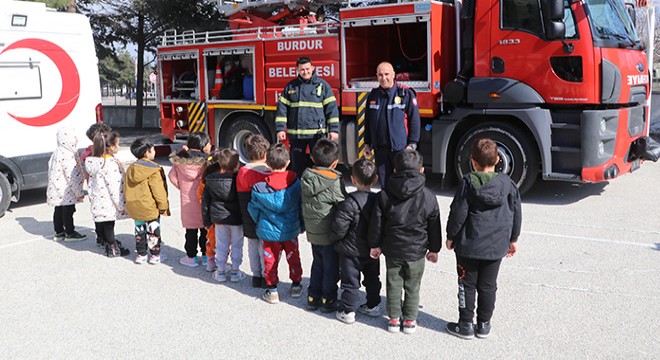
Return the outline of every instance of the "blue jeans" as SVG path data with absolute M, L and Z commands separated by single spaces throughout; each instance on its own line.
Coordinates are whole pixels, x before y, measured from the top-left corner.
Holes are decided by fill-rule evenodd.
M 310 282 L 308 289 L 308 295 L 314 299 L 322 298 L 328 300 L 336 300 L 338 287 L 337 283 L 339 280 L 339 272 L 338 255 L 334 249 L 334 245 L 312 245 L 313 260 L 311 269 Z

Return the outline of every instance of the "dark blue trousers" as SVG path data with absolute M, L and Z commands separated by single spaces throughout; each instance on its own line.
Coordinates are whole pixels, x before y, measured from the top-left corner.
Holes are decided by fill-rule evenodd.
M 328 300 L 336 300 L 338 287 L 337 283 L 339 280 L 339 272 L 338 255 L 334 249 L 333 245 L 312 245 L 313 260 L 311 269 L 310 282 L 308 289 L 308 295 L 316 300 L 322 298 Z

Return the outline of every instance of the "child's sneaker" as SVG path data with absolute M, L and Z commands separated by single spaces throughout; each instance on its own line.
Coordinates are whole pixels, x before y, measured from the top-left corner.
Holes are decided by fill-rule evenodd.
M 57 233 L 53 236 L 53 240 L 56 241 L 61 241 L 65 239 L 66 234 L 63 232 L 59 233 Z
M 309 296 L 308 295 L 306 309 L 310 311 L 316 311 L 319 307 L 319 299 L 314 299 L 313 297 Z
M 105 246 L 104 243 L 104 242 L 101 238 L 97 237 L 96 239 L 96 243 L 97 247 L 100 247 L 101 248 Z
M 262 298 L 267 302 L 271 304 L 274 304 L 279 303 L 279 296 L 278 292 L 276 288 L 272 289 L 268 289 L 262 294 Z
M 303 288 L 301 283 L 293 283 L 291 287 L 291 297 L 294 298 L 300 298 L 303 292 Z
M 150 265 L 155 265 L 159 264 L 165 260 L 165 255 L 161 254 L 157 254 L 159 255 L 149 255 L 148 261 Z
M 403 323 L 403 333 L 406 334 L 411 334 L 415 333 L 417 325 L 417 324 L 416 320 L 405 320 Z
M 209 272 L 214 272 L 217 268 L 216 262 L 214 257 L 209 257 L 206 266 L 206 271 Z
M 396 318 L 390 318 L 387 325 L 387 331 L 391 333 L 397 333 L 400 331 L 401 325 L 400 320 Z
M 487 322 L 477 322 L 477 325 L 475 333 L 476 337 L 479 338 L 483 339 L 488 337 L 490 333 L 491 327 L 491 325 L 489 321 Z
M 230 278 L 231 282 L 239 282 L 245 279 L 246 277 L 245 273 L 243 271 L 239 270 L 231 271 L 231 273 Z
M 321 312 L 326 313 L 328 313 L 336 311 L 338 307 L 338 302 L 334 299 L 332 300 L 322 299 L 321 306 Z
M 127 256 L 131 253 L 128 249 L 121 247 L 117 244 L 112 244 L 114 245 L 106 245 L 105 248 L 105 252 L 107 257 L 121 257 Z
M 227 274 L 219 269 L 218 269 L 212 274 L 213 279 L 220 283 L 228 281 L 227 280 Z
M 457 323 L 448 323 L 446 326 L 446 330 L 448 333 L 467 340 L 473 339 L 475 335 L 474 332 L 474 326 L 472 322 L 464 322 L 460 321 Z
M 340 310 L 336 312 L 336 318 L 342 322 L 346 324 L 352 324 L 356 321 L 355 318 L 355 312 L 347 312 L 344 310 Z
M 197 257 L 192 258 L 187 256 L 183 256 L 179 261 L 180 264 L 186 266 L 194 268 L 195 267 L 199 266 L 199 262 Z
M 80 233 L 76 231 L 74 231 L 74 232 L 70 234 L 66 234 L 64 240 L 66 242 L 74 242 L 81 241 L 85 239 L 86 239 L 86 235 Z
M 358 308 L 358 312 L 365 315 L 373 317 L 379 317 L 381 314 L 381 309 L 379 305 L 377 305 L 371 308 L 368 307 L 367 304 L 363 304 Z
M 137 264 L 143 264 L 147 262 L 148 258 L 148 256 L 146 255 L 140 255 L 139 253 L 136 257 L 135 262 Z
M 202 264 L 203 266 L 207 266 L 208 262 L 208 257 L 205 255 L 203 255 L 202 258 Z

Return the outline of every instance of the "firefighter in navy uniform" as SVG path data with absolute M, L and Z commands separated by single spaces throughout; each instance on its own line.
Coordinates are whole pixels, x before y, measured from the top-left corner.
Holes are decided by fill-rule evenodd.
M 393 171 L 393 160 L 396 153 L 405 148 L 416 150 L 420 135 L 420 120 L 418 106 L 415 91 L 396 82 L 394 70 L 391 64 L 387 62 L 383 62 L 377 66 L 377 76 L 380 87 L 372 89 L 367 99 L 368 108 L 366 112 L 365 131 L 365 153 L 368 157 L 372 156 L 372 150 L 375 150 L 375 158 L 381 187 L 383 190 L 388 177 Z
M 282 142 L 289 136 L 291 151 L 291 168 L 300 177 L 305 169 L 311 165 L 311 160 L 306 153 L 307 147 L 311 150 L 316 142 L 321 138 L 327 136 L 329 140 L 338 141 L 339 121 L 337 102 L 330 86 L 325 80 L 318 78 L 314 71 L 314 67 L 308 57 L 300 57 L 296 63 L 298 77 L 287 84 L 280 96 L 276 112 L 275 125 L 278 141 Z

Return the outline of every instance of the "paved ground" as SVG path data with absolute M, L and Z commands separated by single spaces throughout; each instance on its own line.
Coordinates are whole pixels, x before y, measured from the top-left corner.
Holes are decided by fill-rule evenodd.
M 518 256 L 504 261 L 500 277 L 497 308 L 493 320 L 493 335 L 487 340 L 464 341 L 444 333 L 445 324 L 457 318 L 453 253 L 443 250 L 438 264 L 427 264 L 422 286 L 419 331 L 413 335 L 386 333 L 385 318 L 372 319 L 358 315 L 358 322 L 350 326 L 338 322 L 332 315 L 304 311 L 304 299 L 291 299 L 285 265 L 280 266 L 282 304 L 270 305 L 259 299 L 261 291 L 251 288 L 248 281 L 218 285 L 203 268 L 190 269 L 177 264 L 183 253 L 183 230 L 180 225 L 178 192 L 171 188 L 170 199 L 175 216 L 163 218 L 164 252 L 169 259 L 159 266 L 135 265 L 131 258 L 107 259 L 95 247 L 88 201 L 78 206 L 75 218 L 79 230 L 90 237 L 85 242 L 70 244 L 52 241 L 52 209 L 45 205 L 44 191 L 28 191 L 0 222 L 0 295 L 0 359 L 212 358 L 384 358 L 416 358 L 529 359 L 533 358 L 566 359 L 660 358 L 660 327 L 656 318 L 660 310 L 660 229 L 658 224 L 660 164 L 645 164 L 639 171 L 607 184 L 581 185 L 562 183 L 542 183 L 533 188 L 523 203 L 523 232 Z M 133 249 L 131 220 L 117 222 L 118 238 Z M 306 285 L 311 261 L 310 246 L 302 236 L 300 244 Z M 445 223 L 452 194 L 434 186 Z

